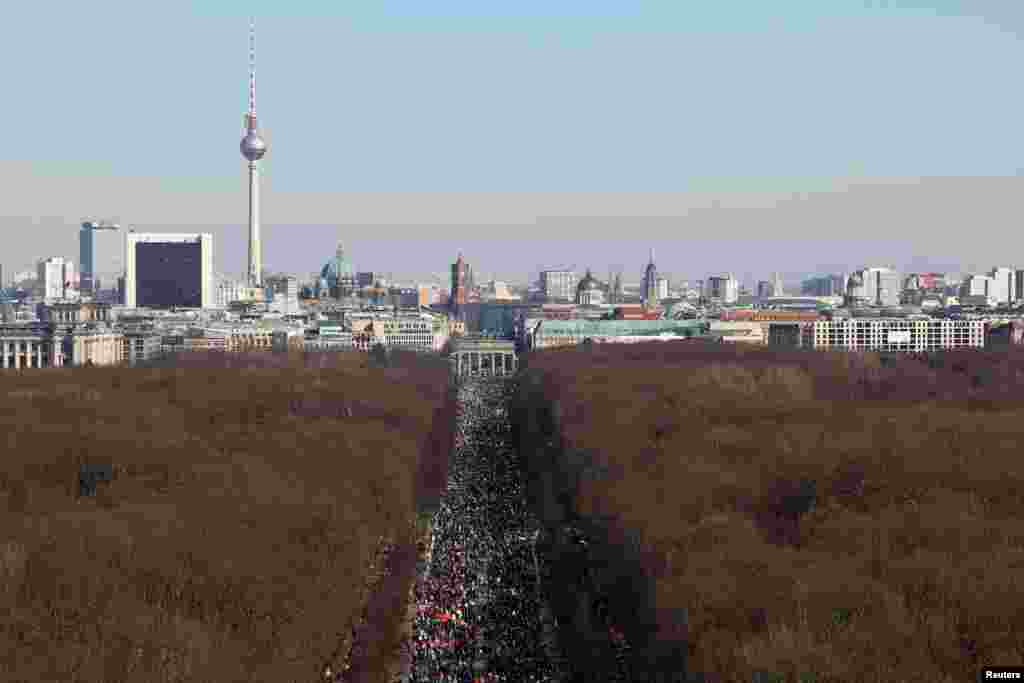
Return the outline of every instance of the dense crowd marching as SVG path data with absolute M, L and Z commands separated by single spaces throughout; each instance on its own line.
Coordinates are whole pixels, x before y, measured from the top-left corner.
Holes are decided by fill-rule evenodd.
M 429 566 L 417 583 L 411 681 L 492 682 L 559 681 L 562 677 L 545 653 L 538 576 L 540 565 L 533 548 L 537 523 L 527 511 L 521 483 L 513 462 L 507 421 L 495 418 L 495 408 L 501 404 L 509 387 L 500 381 L 469 382 L 460 387 L 460 418 L 447 489 L 434 520 L 433 549 Z

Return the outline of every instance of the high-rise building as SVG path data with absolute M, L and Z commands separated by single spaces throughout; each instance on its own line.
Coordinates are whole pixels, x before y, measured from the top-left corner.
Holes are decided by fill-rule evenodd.
M 669 298 L 669 279 L 660 276 L 656 281 L 656 296 L 659 301 Z
M 772 283 L 772 296 L 779 297 L 785 296 L 784 288 L 781 276 L 779 272 L 775 272 Z
M 1024 301 L 1024 270 L 1019 269 L 1015 271 L 1014 288 L 1015 295 L 1014 296 L 1014 301 L 1019 302 Z
M 756 294 L 758 298 L 767 298 L 772 296 L 773 289 L 771 281 L 761 280 L 757 284 Z
M 900 274 L 891 268 L 873 267 L 855 271 L 849 278 L 846 295 L 854 302 L 871 305 L 886 306 L 898 306 L 900 302 L 900 293 L 902 289 Z
M 544 298 L 550 302 L 570 302 L 574 301 L 577 283 L 576 274 L 570 270 L 561 269 L 559 270 L 545 270 L 540 272 L 541 287 Z
M 1008 267 L 996 267 L 989 273 L 989 277 L 993 279 L 994 290 L 992 295 L 998 304 L 1009 304 L 1015 302 L 1016 290 L 1016 271 Z
M 623 299 L 623 295 L 621 277 L 621 273 L 616 273 L 613 275 L 609 273 L 608 294 L 607 300 L 609 304 L 621 303 Z
M 658 303 L 657 284 L 657 270 L 653 260 L 653 249 L 651 249 L 648 263 L 644 271 L 642 278 L 642 290 L 641 295 L 644 303 L 650 306 Z
M 456 315 L 460 314 L 467 301 L 467 276 L 468 268 L 461 252 L 459 252 L 456 262 L 451 265 L 451 293 L 449 301 L 449 306 L 452 313 Z
M 298 313 L 299 309 L 298 298 L 298 280 L 295 276 L 280 275 L 267 278 L 268 291 L 266 299 L 272 306 L 272 310 L 288 315 Z
M 212 263 L 212 234 L 158 234 L 129 232 L 126 237 L 125 307 L 162 307 L 211 308 L 214 302 Z
M 80 276 L 79 289 L 83 295 L 95 297 L 102 290 L 114 290 L 117 285 L 117 278 L 124 275 L 124 243 L 119 224 L 90 221 L 86 221 L 81 224 L 79 236 L 80 248 Z
M 250 40 L 249 107 L 245 117 L 245 132 L 240 144 L 241 153 L 248 163 L 249 217 L 247 283 L 251 289 L 262 287 L 262 267 L 259 210 L 259 171 L 258 162 L 267 152 L 267 144 L 259 134 L 256 115 L 255 80 L 254 23 L 250 23 Z
M 737 279 L 731 274 L 720 276 L 712 276 L 708 278 L 707 293 L 708 298 L 723 304 L 735 304 L 739 298 L 739 284 Z
M 981 296 L 990 299 L 996 299 L 996 282 L 992 277 L 985 275 L 968 275 L 963 280 L 958 294 L 960 298 Z
M 42 297 L 47 300 L 64 299 L 69 279 L 69 263 L 62 257 L 50 257 L 37 262 L 37 276 Z

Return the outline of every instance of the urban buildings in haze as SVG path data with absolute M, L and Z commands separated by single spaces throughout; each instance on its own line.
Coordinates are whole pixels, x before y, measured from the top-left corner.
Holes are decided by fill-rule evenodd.
M 801 294 L 805 296 L 826 297 L 843 296 L 845 287 L 845 278 L 841 275 L 824 275 L 824 276 L 808 278 L 801 283 Z
M 174 307 L 197 308 L 211 308 L 214 302 L 212 259 L 212 234 L 162 234 L 129 232 L 126 236 L 126 267 L 124 303 L 127 308 L 141 307 L 162 308 Z

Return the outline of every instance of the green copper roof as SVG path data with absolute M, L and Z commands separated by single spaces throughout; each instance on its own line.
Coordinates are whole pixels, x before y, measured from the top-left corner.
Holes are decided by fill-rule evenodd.
M 622 336 L 657 336 L 664 334 L 683 336 L 695 336 L 707 334 L 710 329 L 709 323 L 701 320 L 578 320 L 543 320 L 537 330 L 540 334 L 591 336 L 613 335 Z

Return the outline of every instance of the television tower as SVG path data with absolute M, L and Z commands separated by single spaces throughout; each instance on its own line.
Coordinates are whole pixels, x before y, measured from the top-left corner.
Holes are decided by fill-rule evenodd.
M 261 274 L 262 269 L 259 211 L 259 181 L 258 162 L 266 153 L 267 145 L 258 133 L 255 102 L 255 34 L 254 19 L 251 19 L 249 41 L 249 107 L 245 117 L 245 133 L 240 144 L 240 152 L 248 162 L 249 200 L 248 265 L 247 271 L 248 287 L 262 287 Z

